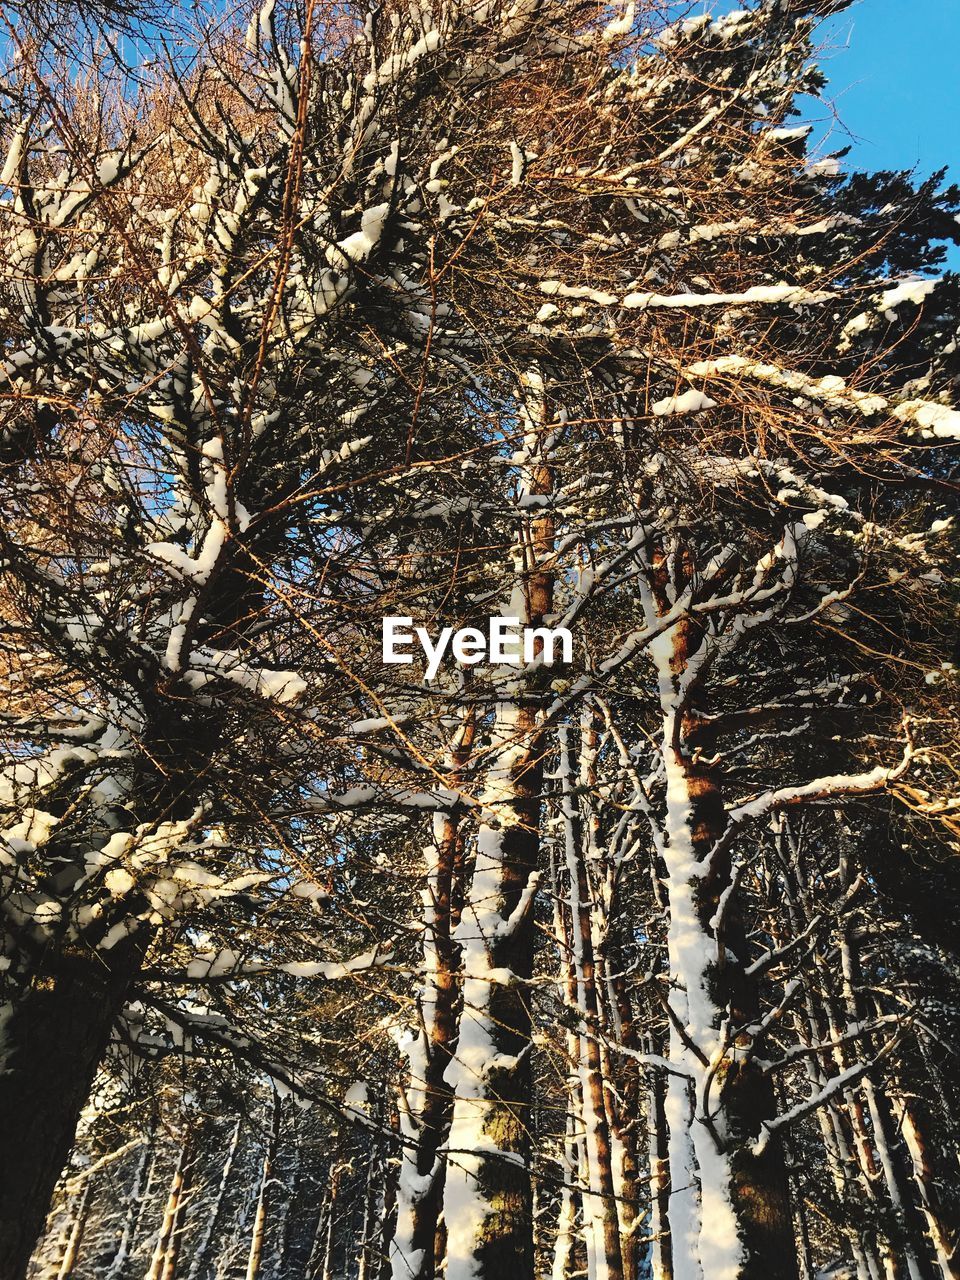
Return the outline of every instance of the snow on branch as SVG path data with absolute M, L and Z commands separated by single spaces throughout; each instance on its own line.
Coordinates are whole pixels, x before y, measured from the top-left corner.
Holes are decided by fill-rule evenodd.
M 731 808 L 727 815 L 729 824 L 737 825 L 778 810 L 809 802 L 815 803 L 846 795 L 863 794 L 879 791 L 902 776 L 907 771 L 915 755 L 912 741 L 908 741 L 901 760 L 896 766 L 878 766 L 858 774 L 844 774 L 823 776 L 807 783 L 770 790 L 752 800 Z

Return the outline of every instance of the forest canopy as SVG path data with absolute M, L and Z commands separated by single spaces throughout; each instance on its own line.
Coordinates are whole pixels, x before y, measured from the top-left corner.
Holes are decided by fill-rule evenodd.
M 945 247 L 960 242 L 960 190 L 943 173 L 858 172 L 802 121 L 829 104 L 818 25 L 846 0 L 755 0 L 734 11 L 638 0 L 268 0 L 260 7 L 138 7 L 121 0 L 20 0 L 3 6 L 0 141 L 0 1280 L 956 1280 L 960 1275 L 960 1015 L 957 580 L 960 289 Z M 423 644 L 390 661 L 383 621 L 464 636 L 432 665 Z M 530 635 L 509 661 L 477 642 L 509 624 Z

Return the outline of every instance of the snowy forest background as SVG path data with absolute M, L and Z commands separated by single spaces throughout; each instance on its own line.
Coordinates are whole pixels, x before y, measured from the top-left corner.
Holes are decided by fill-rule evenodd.
M 122 0 L 18 0 L 4 5 L 0 195 L 0 717 L 0 1280 L 814 1280 L 955 1280 L 960 1274 L 960 1006 L 956 524 L 960 292 L 942 246 L 960 242 L 960 191 L 938 176 L 847 172 L 842 151 L 817 154 L 797 116 L 830 92 L 817 65 L 818 21 L 848 7 L 842 0 L 755 0 L 735 12 L 620 0 L 267 0 L 262 8 L 155 10 Z M 381 661 L 381 618 L 406 614 L 434 632 L 504 616 L 573 630 L 572 665 L 444 666 L 438 679 Z

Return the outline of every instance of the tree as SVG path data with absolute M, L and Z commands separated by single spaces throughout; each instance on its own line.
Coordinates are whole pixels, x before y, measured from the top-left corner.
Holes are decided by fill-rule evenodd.
M 806 1222 L 791 1141 L 829 1153 L 838 1235 L 864 1277 L 923 1268 L 953 1266 L 935 1160 L 954 1118 L 924 1120 L 892 1064 L 928 1073 L 929 1037 L 906 1043 L 911 1011 L 863 1004 L 861 947 L 845 895 L 866 894 L 847 857 L 833 926 L 807 899 L 828 876 L 819 829 L 813 859 L 785 854 L 763 826 L 803 807 L 894 828 L 872 796 L 894 797 L 951 835 L 950 561 L 957 285 L 930 278 L 956 228 L 959 192 L 893 174 L 847 178 L 789 125 L 796 98 L 824 84 L 810 61 L 816 18 L 838 4 L 763 3 L 727 16 L 657 23 L 651 8 L 449 2 L 436 7 L 261 9 L 244 30 L 217 29 L 135 91 L 107 58 L 83 81 L 26 57 L 8 82 L 18 110 L 6 141 L 3 434 L 5 669 L 10 697 L 4 864 L 6 1037 L 0 1127 L 11 1153 L 0 1176 L 0 1259 L 20 1276 L 104 1056 L 237 1058 L 262 1090 L 270 1079 L 354 1122 L 390 1149 L 398 1174 L 378 1229 L 394 1278 L 533 1276 L 551 1251 L 559 1280 L 581 1265 L 607 1280 L 638 1276 L 647 1211 L 653 1265 L 680 1280 L 782 1275 L 832 1260 Z M 507 617 L 540 634 L 522 660 L 438 669 L 379 661 L 382 617 L 467 626 Z M 380 1081 L 396 1089 L 397 1129 L 354 1102 L 336 1062 L 357 1056 L 342 982 L 367 985 L 364 1045 Z M 354 1231 L 341 1187 L 357 1174 L 333 1159 L 310 1265 L 326 1271 Z M 883 1245 L 867 1249 L 843 1202 L 853 1185 L 872 1188 Z M 574 630 L 574 660 L 556 671 L 543 628 Z M 835 953 L 847 985 L 829 986 Z

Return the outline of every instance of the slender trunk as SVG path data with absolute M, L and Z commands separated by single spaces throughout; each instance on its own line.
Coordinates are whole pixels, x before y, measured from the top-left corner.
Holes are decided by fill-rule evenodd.
M 577 1006 L 582 1024 L 578 1058 L 585 1139 L 586 1176 L 583 1191 L 583 1217 L 590 1263 L 589 1272 L 597 1280 L 623 1280 L 623 1267 L 611 1148 L 599 1040 L 600 1026 L 589 890 L 584 853 L 582 824 L 574 795 L 575 781 L 571 765 L 568 728 L 560 727 L 560 773 L 574 973 L 576 980 Z
M 673 1269 L 670 1232 L 671 1194 L 667 1120 L 665 1102 L 666 1083 L 662 1072 L 651 1070 L 648 1091 L 648 1109 L 647 1113 L 650 1184 L 650 1200 L 651 1274 L 652 1280 L 673 1280 Z
M 294 1152 L 292 1178 L 285 1188 L 282 1211 L 277 1226 L 279 1241 L 275 1254 L 271 1274 L 276 1278 L 282 1276 L 291 1247 L 295 1216 L 293 1210 L 298 1196 L 302 1174 L 302 1152 L 300 1142 L 294 1132 Z M 357 1280 L 364 1280 L 361 1275 Z
M 560 1203 L 552 1259 L 551 1280 L 571 1280 L 575 1269 L 577 1205 L 578 1199 L 574 1184 L 578 1174 L 577 1114 L 572 1098 L 568 1093 L 563 1144 L 563 1157 L 561 1167 L 563 1182 L 560 1193 Z
M 339 1168 L 332 1173 L 327 1207 L 327 1215 L 323 1247 L 321 1280 L 332 1280 L 335 1244 L 334 1229 L 335 1213 L 341 1172 Z
M 87 1179 L 81 1193 L 74 1217 L 65 1251 L 57 1275 L 57 1280 L 70 1280 L 77 1262 L 87 1219 L 91 1192 L 91 1179 Z
M 188 1280 L 197 1280 L 202 1275 L 219 1223 L 238 1149 L 241 1124 L 239 1118 L 235 1123 L 225 1159 L 213 1204 L 210 1208 L 201 1238 L 197 1245 L 188 1274 Z
M 945 1218 L 937 1189 L 931 1154 L 918 1119 L 920 1104 L 898 1092 L 892 1092 L 891 1103 L 909 1155 L 912 1174 L 939 1276 L 943 1280 L 960 1280 L 960 1225 L 951 1227 Z
M 0 1059 L 0 1279 L 19 1280 L 25 1275 L 36 1240 L 42 1230 L 52 1195 L 72 1145 L 79 1116 L 88 1096 L 115 1021 L 141 962 L 141 943 L 130 939 L 92 957 L 85 953 L 44 955 L 30 983 L 6 1015 Z
M 379 1237 L 381 1244 L 379 1265 L 374 1271 L 374 1280 L 390 1280 L 391 1267 L 390 1246 L 394 1231 L 396 1219 L 397 1173 L 395 1160 L 385 1159 L 383 1195 L 380 1211 Z M 400 1121 L 395 1110 L 391 1108 L 389 1118 L 390 1128 L 396 1131 Z M 386 1095 L 383 1096 L 384 1110 L 386 1110 Z
M 383 1226 L 383 1181 L 385 1174 L 379 1146 L 376 1138 L 371 1136 L 365 1191 L 361 1250 L 357 1280 L 376 1280 L 379 1272 L 380 1250 L 376 1247 L 381 1237 Z M 377 1127 L 383 1128 L 383 1103 L 381 1094 L 376 1117 Z
M 631 1055 L 615 1063 L 611 1045 L 623 1046 L 634 1053 L 638 1048 L 632 1005 L 614 947 L 620 907 L 618 895 L 622 865 L 619 827 L 603 842 L 597 773 L 598 721 L 596 708 L 588 706 L 580 713 L 581 745 L 578 775 L 578 786 L 583 818 L 585 880 L 590 902 L 589 919 L 596 975 L 597 1026 L 606 1121 L 610 1139 L 613 1192 L 624 1280 L 637 1280 L 638 1256 L 636 1241 L 639 1222 L 639 1146 L 640 1104 L 643 1091 L 641 1067 Z
M 798 1268 L 800 1280 L 815 1280 L 808 1220 L 798 1173 L 798 1159 L 794 1137 L 788 1127 L 784 1136 L 784 1148 L 790 1172 L 788 1178 L 790 1184 L 795 1223 L 795 1236 L 798 1241 Z M 777 1088 L 778 1105 L 781 1111 L 786 1110 L 787 1106 L 782 1081 Z
M 176 1280 L 177 1271 L 185 1227 L 185 1220 L 190 1173 L 189 1163 L 184 1163 L 182 1184 L 166 1248 L 160 1280 Z
M 169 1253 L 173 1247 L 175 1234 L 179 1219 L 181 1200 L 184 1191 L 186 1166 L 189 1155 L 189 1142 L 183 1141 L 171 1180 L 166 1200 L 162 1219 L 146 1280 L 166 1280 L 165 1272 Z
M 305 1272 L 307 1280 L 317 1280 L 321 1273 L 324 1259 L 327 1234 L 327 1227 L 330 1209 L 330 1190 L 329 1185 L 321 1194 L 319 1208 L 315 1226 L 313 1238 Z
M 859 1167 L 855 1167 L 837 1106 L 831 1104 L 817 1109 L 816 1117 L 838 1206 L 843 1206 L 847 1198 L 848 1179 L 858 1180 L 862 1175 Z M 780 818 L 776 844 L 783 885 L 783 895 L 792 936 L 799 936 L 810 923 L 810 911 L 800 884 L 800 847 L 786 819 Z M 880 1280 L 880 1261 L 872 1246 L 841 1210 L 841 1228 L 846 1236 L 856 1268 L 857 1280 Z M 797 1016 L 797 1035 L 809 1047 L 823 1040 L 809 981 L 805 982 L 803 990 L 803 1013 Z M 825 1087 L 827 1080 L 815 1057 L 807 1054 L 803 1060 L 805 1074 L 814 1096 Z
M 858 1153 L 867 1183 L 886 1186 L 889 1209 L 893 1216 L 893 1230 L 884 1232 L 883 1252 L 887 1274 L 895 1277 L 905 1273 L 909 1280 L 928 1280 L 930 1273 L 921 1263 L 910 1237 L 904 1191 L 889 1140 L 889 1125 L 885 1103 L 879 1100 L 871 1079 L 867 1077 L 860 1082 L 859 1091 L 847 1094 L 847 1100 Z M 841 963 L 840 973 L 842 1000 L 840 1019 L 845 1026 L 860 1025 L 864 1019 L 857 987 L 860 981 L 859 958 L 851 939 L 849 922 L 839 929 L 838 943 Z M 853 869 L 848 859 L 842 855 L 839 866 L 841 885 L 848 890 L 853 880 Z M 852 1065 L 848 1052 L 838 1043 L 835 1057 L 840 1070 Z M 872 1052 L 868 1037 L 863 1041 L 862 1052 Z M 861 1098 L 865 1101 L 870 1125 L 865 1120 Z
M 256 1209 L 245 1276 L 247 1280 L 257 1280 L 260 1270 L 264 1247 L 269 1210 L 270 1190 L 280 1133 L 281 1103 L 279 1095 L 274 1094 L 271 1128 L 263 1163 Z
M 149 1186 L 152 1178 L 155 1156 L 154 1133 L 152 1130 L 148 1141 L 144 1143 L 134 1175 L 132 1186 L 126 1200 L 126 1210 L 118 1244 L 104 1280 L 117 1280 L 124 1272 L 135 1241 L 143 1204 L 149 1196 Z
M 615 1090 L 611 1054 L 605 1046 L 601 1046 L 601 1067 L 604 1081 L 608 1082 L 603 1091 L 611 1142 L 613 1184 L 618 1221 L 624 1280 L 638 1280 L 639 1257 L 636 1241 L 639 1224 L 640 1180 L 639 1153 L 637 1138 L 640 1119 L 641 1080 L 637 1065 L 632 1059 L 627 1059 Z M 600 1011 L 601 1026 L 608 1037 L 616 1032 L 616 1042 L 634 1050 L 632 1024 L 624 1020 L 621 1011 L 614 1029 L 605 1015 L 605 1002 L 601 1000 Z M 609 990 L 609 1001 L 622 1000 L 623 993 Z M 608 980 L 600 988 L 612 986 Z M 598 975 L 600 971 L 600 959 L 598 955 Z
M 556 1232 L 553 1249 L 551 1274 L 552 1280 L 570 1280 L 574 1273 L 577 1243 L 577 1221 L 580 1203 L 581 1134 L 583 1129 L 579 1079 L 580 1036 L 568 1028 L 566 1032 L 565 1093 L 565 1108 L 563 1142 L 560 1164 L 562 1182 Z M 549 865 L 554 935 L 557 943 L 559 970 L 558 983 L 564 1003 L 568 1009 L 576 1009 L 577 987 L 571 959 L 573 949 L 569 934 L 570 924 L 563 907 L 563 897 L 555 851 L 551 844 L 549 851 Z
M 455 1048 L 457 1036 L 455 954 L 452 932 L 457 920 L 453 897 L 462 844 L 459 815 L 442 811 L 434 817 L 432 840 L 424 850 L 427 868 L 424 892 L 423 981 L 419 1003 L 420 1025 L 405 1048 L 407 1060 L 406 1083 L 399 1097 L 399 1114 L 402 1141 L 396 1198 L 396 1219 L 390 1251 L 392 1280 L 433 1280 L 442 1254 L 441 1212 L 445 1163 L 442 1147 L 450 1122 L 452 1091 L 444 1076 Z M 474 730 L 473 715 L 468 713 L 452 747 L 449 762 L 453 786 L 470 752 Z

